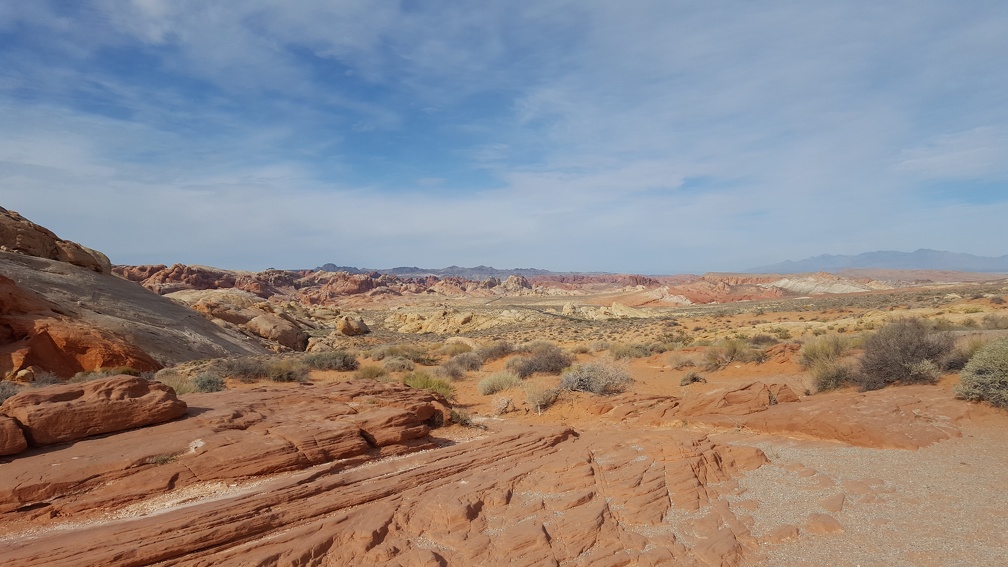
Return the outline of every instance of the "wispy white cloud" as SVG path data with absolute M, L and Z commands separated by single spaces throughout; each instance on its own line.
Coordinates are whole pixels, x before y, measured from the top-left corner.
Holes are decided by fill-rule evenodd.
M 1008 8 L 994 1 L 954 7 L 940 2 L 801 4 L 790 2 L 692 4 L 683 2 L 492 2 L 469 8 L 445 0 L 405 5 L 365 2 L 233 3 L 141 0 L 76 4 L 0 2 L 0 48 L 12 65 L 0 73 L 0 111 L 5 117 L 0 146 L 0 203 L 124 262 L 185 261 L 234 267 L 311 266 L 330 261 L 372 266 L 474 264 L 658 272 L 740 268 L 821 253 L 928 247 L 998 254 L 996 235 L 1005 204 L 991 185 L 1006 182 L 1008 59 Z M 961 186 L 955 204 L 931 198 L 931 182 L 968 180 L 984 187 Z

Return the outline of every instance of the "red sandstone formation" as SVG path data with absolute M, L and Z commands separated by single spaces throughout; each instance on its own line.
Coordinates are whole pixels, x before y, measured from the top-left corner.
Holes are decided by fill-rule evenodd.
M 16 212 L 0 208 L 0 250 L 15 252 L 27 255 L 65 262 L 106 274 L 111 272 L 110 260 L 102 253 L 59 238 L 55 233 L 24 218 Z

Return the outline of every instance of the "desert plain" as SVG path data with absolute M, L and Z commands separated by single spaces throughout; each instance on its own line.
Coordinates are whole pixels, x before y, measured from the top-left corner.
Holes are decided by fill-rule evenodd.
M 66 241 L 8 210 L 0 227 L 0 321 L 5 397 L 0 413 L 0 564 L 9 565 L 483 565 L 908 566 L 999 565 L 1008 557 L 1008 411 L 956 396 L 963 366 L 973 353 L 1008 334 L 1008 280 L 1004 275 L 883 270 L 828 274 L 585 275 L 415 276 L 311 270 L 246 273 L 199 266 L 114 266 L 100 253 Z M 927 378 L 867 388 L 855 379 L 874 335 L 907 320 L 951 345 L 943 358 L 921 366 Z M 832 347 L 829 372 L 815 357 Z

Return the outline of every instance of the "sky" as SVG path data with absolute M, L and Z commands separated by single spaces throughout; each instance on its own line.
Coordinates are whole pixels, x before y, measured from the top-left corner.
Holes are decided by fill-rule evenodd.
M 660 274 L 732 271 L 818 255 L 929 248 L 998 257 L 1008 250 L 1008 1 L 807 1 L 543 0 L 264 1 L 144 0 L 90 1 L 0 0 L 0 204 L 66 238 L 102 251 L 116 264 L 187 263 L 246 270 L 311 268 L 327 263 L 370 268 L 472 266 Z

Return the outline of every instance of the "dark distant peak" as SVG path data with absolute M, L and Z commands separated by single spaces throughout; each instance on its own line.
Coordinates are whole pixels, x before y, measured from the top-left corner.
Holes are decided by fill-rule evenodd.
M 885 251 L 868 252 L 856 255 L 833 255 L 825 254 L 798 261 L 787 261 L 775 264 L 748 269 L 747 273 L 778 273 L 783 274 L 813 272 L 835 272 L 847 269 L 865 268 L 915 270 L 931 270 L 996 273 L 1008 273 L 1008 255 L 997 257 L 988 257 L 928 249 L 919 249 L 913 252 Z

